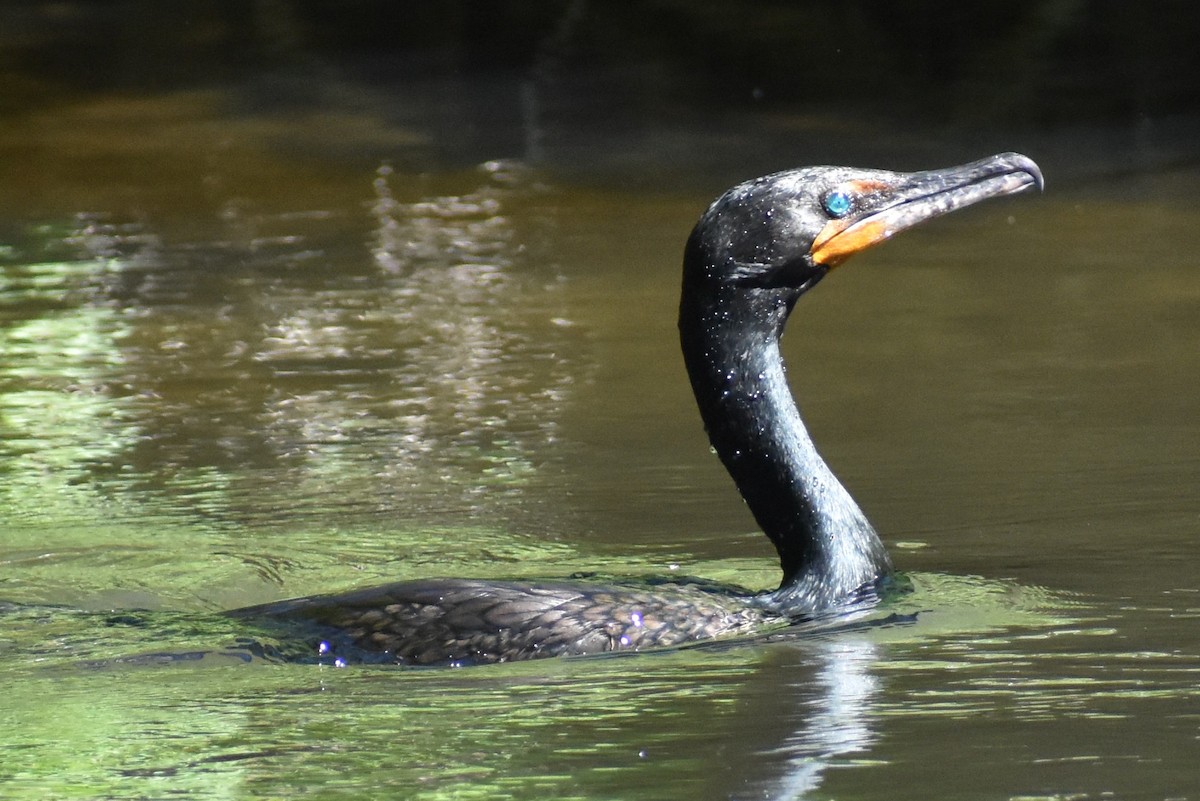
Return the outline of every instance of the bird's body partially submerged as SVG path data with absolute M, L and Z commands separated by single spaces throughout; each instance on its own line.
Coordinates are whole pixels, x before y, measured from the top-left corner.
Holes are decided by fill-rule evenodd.
M 885 549 L 866 517 L 817 452 L 788 387 L 778 342 L 797 299 L 848 257 L 922 221 L 992 197 L 1041 186 L 1042 177 L 1033 161 L 1016 154 L 1003 154 L 956 168 L 908 174 L 834 167 L 805 168 L 775 174 L 736 186 L 714 202 L 700 219 L 686 245 L 679 325 L 685 364 L 710 441 L 779 555 L 784 578 L 778 590 L 757 594 L 692 582 L 616 586 L 577 582 L 518 583 L 439 579 L 405 582 L 339 595 L 311 597 L 233 611 L 238 618 L 262 621 L 299 621 L 313 626 L 313 636 L 347 648 L 369 651 L 404 664 L 475 663 L 648 648 L 752 631 L 857 605 L 873 597 L 892 569 Z
M 575 581 L 504 582 L 461 579 L 434 579 L 403 582 L 337 595 L 305 598 L 236 611 L 239 617 L 254 619 L 267 615 L 284 620 L 304 620 L 310 638 L 324 641 L 333 654 L 362 658 L 367 651 L 402 664 L 475 664 L 553 656 L 587 654 L 668 646 L 725 635 L 746 634 L 763 629 L 781 618 L 748 602 L 748 593 L 708 584 L 680 582 L 621 584 Z

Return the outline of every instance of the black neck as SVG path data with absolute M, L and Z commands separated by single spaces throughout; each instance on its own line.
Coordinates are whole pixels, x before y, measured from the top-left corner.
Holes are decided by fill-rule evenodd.
M 787 383 L 778 340 L 800 289 L 685 285 L 679 323 L 685 363 L 710 440 L 758 522 L 777 549 L 784 575 L 780 589 L 770 595 L 770 603 L 784 612 L 799 613 L 838 605 L 847 601 L 891 570 L 884 546 L 860 509 L 821 458 L 808 434 Z

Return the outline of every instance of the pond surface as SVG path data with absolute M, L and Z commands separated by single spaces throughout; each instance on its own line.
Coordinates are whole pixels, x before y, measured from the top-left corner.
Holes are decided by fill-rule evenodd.
M 1200 473 L 1200 224 L 1195 167 L 1094 170 L 1071 137 L 872 146 L 872 131 L 848 130 L 833 151 L 818 146 L 835 123 L 749 116 L 672 132 L 673 154 L 711 149 L 685 169 L 655 160 L 656 142 L 541 128 L 525 148 L 434 157 L 429 132 L 371 112 L 289 115 L 236 109 L 218 92 L 87 97 L 0 123 L 0 498 L 0 780 L 5 798 L 688 798 L 1182 799 L 1200 797 L 1200 590 L 1195 579 Z M 578 572 L 693 575 L 764 588 L 778 579 L 774 557 L 706 443 L 678 355 L 675 325 L 681 246 L 697 215 L 728 183 L 773 169 L 838 159 L 900 169 L 948 165 L 1004 149 L 1026 150 L 1047 172 L 1047 193 L 986 204 L 911 233 L 850 263 L 802 300 L 784 342 L 793 384 L 821 450 L 875 523 L 915 591 L 897 605 L 916 622 L 798 639 L 601 659 L 567 659 L 459 670 L 341 669 L 249 658 L 248 635 L 217 612 L 267 600 L 426 576 L 559 577 Z

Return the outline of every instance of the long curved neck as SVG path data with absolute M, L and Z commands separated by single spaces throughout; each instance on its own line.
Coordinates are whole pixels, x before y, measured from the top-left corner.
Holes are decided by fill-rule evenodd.
M 812 611 L 842 604 L 891 571 L 884 546 L 860 509 L 818 453 L 804 425 L 786 379 L 778 341 L 799 290 L 685 287 L 679 322 L 684 357 L 696 399 L 711 442 L 760 525 L 778 551 L 784 576 L 780 588 L 769 596 L 769 604 L 785 613 Z

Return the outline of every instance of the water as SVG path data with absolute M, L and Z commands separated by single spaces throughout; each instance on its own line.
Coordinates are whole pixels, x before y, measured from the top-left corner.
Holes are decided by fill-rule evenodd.
M 0 744 L 4 798 L 880 798 L 1195 798 L 1200 709 L 1200 598 L 1194 572 L 1200 433 L 1200 282 L 1194 166 L 1097 170 L 1072 134 L 1027 136 L 969 152 L 940 142 L 854 148 L 870 136 L 852 128 L 832 155 L 810 141 L 757 148 L 760 117 L 726 121 L 721 155 L 678 170 L 639 152 L 519 118 L 502 154 L 461 146 L 456 158 L 430 158 L 424 133 L 370 114 L 296 118 L 225 110 L 218 92 L 90 98 L 58 105 L 0 125 L 7 169 L 0 201 L 0 498 Z M 864 166 L 941 166 L 1006 148 L 1025 148 L 1046 169 L 1047 194 L 987 204 L 924 228 L 852 261 L 801 302 L 784 343 L 792 380 L 821 449 L 873 520 L 916 590 L 894 608 L 913 624 L 613 659 L 554 660 L 467 670 L 337 669 L 246 658 L 248 634 L 215 613 L 272 599 L 431 575 L 498 577 L 682 573 L 767 588 L 776 578 L 773 556 L 705 443 L 678 355 L 674 320 L 682 239 L 709 199 L 733 180 L 789 164 L 851 156 Z M 680 140 L 714 142 L 712 130 L 680 128 Z M 1147 161 L 1170 149 L 1143 143 L 1131 156 Z M 561 155 L 592 153 L 590 171 Z M 539 159 L 521 158 L 534 129 Z

